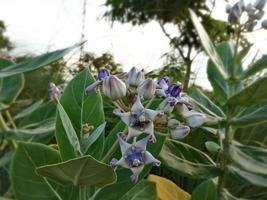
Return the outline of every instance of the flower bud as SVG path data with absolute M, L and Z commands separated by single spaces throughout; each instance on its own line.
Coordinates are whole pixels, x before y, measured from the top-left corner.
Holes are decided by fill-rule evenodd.
M 138 86 L 143 80 L 144 82 L 145 76 L 144 70 L 139 71 L 136 67 L 132 67 L 128 74 L 127 82 L 128 84 L 134 86 Z
M 102 80 L 106 77 L 110 75 L 110 74 L 108 70 L 104 68 L 105 69 L 101 69 L 98 74 L 98 79 L 101 80 Z
M 190 132 L 190 127 L 182 124 L 177 120 L 173 119 L 170 119 L 168 123 L 168 127 L 170 128 L 171 138 L 180 140 L 181 139 L 185 138 Z
M 150 79 L 147 79 L 145 80 L 138 86 L 137 91 L 139 96 L 141 96 L 146 99 L 150 99 L 154 97 L 156 89 L 156 83 L 154 81 Z
M 53 83 L 50 83 L 48 91 L 49 95 L 49 99 L 52 100 L 56 99 L 59 95 L 61 92 L 57 86 Z
M 175 105 L 177 104 L 178 100 L 176 98 L 172 97 L 168 97 L 166 98 L 160 103 L 159 108 L 159 109 L 163 111 L 164 113 L 169 114 L 173 111 Z
M 253 31 L 254 27 L 257 25 L 257 21 L 255 20 L 250 22 L 246 25 L 247 31 Z
M 267 30 L 267 19 L 263 20 L 261 24 L 263 26 L 261 27 Z
M 266 3 L 266 0 L 257 0 L 254 5 L 254 7 L 260 10 L 262 10 L 264 7 Z
M 103 81 L 103 93 L 110 98 L 115 101 L 125 96 L 126 96 L 126 87 L 125 83 L 115 76 L 113 75 L 109 75 L 111 76 L 107 76 Z
M 167 93 L 172 97 L 176 97 L 175 98 L 179 96 L 182 90 L 182 87 L 176 84 L 173 84 L 169 85 Z
M 206 117 L 203 113 L 193 112 L 195 111 L 190 111 L 188 112 L 184 114 L 186 115 L 184 115 L 186 119 L 187 123 L 189 126 L 194 128 L 199 127 L 206 122 Z

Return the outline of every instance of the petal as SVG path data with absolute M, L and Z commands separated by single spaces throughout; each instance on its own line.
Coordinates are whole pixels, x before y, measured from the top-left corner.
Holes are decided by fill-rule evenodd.
M 102 81 L 98 80 L 96 81 L 90 85 L 85 89 L 85 91 L 87 94 L 93 91 Z
M 139 175 L 142 171 L 144 167 L 144 165 L 140 165 L 142 166 L 130 168 L 133 173 L 132 177 L 131 175 L 131 180 L 136 183 L 138 180 Z
M 129 126 L 130 125 L 131 113 L 129 112 L 123 112 L 125 113 L 122 112 L 118 109 L 114 109 L 113 114 L 114 114 L 120 117 L 121 119 L 125 124 Z
M 118 134 L 118 141 L 120 146 L 121 154 L 124 155 L 125 155 L 125 154 L 127 151 L 132 145 L 123 140 Z
M 161 89 L 156 89 L 155 95 L 156 94 L 158 96 L 163 97 L 167 97 L 167 93 L 166 95 L 165 90 Z
M 145 112 L 149 119 L 153 121 L 155 117 L 159 115 L 163 115 L 164 114 L 163 111 L 159 110 L 145 109 Z
M 125 159 L 122 157 L 123 158 L 119 158 L 121 159 L 117 161 L 116 166 L 120 166 L 124 168 L 130 169 L 130 167 L 127 163 Z
M 170 130 L 171 134 L 171 138 L 178 140 L 180 140 L 186 137 L 190 132 L 190 127 L 185 125 L 180 125 L 178 126 L 174 129 L 172 129 Z
M 134 143 L 134 146 L 145 151 L 146 149 L 147 144 L 151 138 L 151 135 L 148 136 Z
M 132 138 L 138 136 L 144 132 L 131 127 L 128 127 L 128 134 L 126 139 L 127 141 Z
M 152 164 L 158 166 L 162 163 L 161 162 L 153 157 L 153 156 L 150 152 L 146 151 L 145 154 L 145 164 Z
M 142 105 L 140 96 L 137 96 L 136 100 L 131 109 L 131 112 L 137 112 L 144 109 L 143 105 Z
M 153 134 L 154 132 L 154 126 L 153 122 L 149 122 L 149 123 L 145 128 L 143 131 L 145 133 L 149 134 Z

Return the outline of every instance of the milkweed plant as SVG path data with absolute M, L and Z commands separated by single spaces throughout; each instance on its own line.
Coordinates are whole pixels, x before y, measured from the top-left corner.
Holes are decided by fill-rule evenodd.
M 213 89 L 210 96 L 193 86 L 189 92 L 183 91 L 183 85 L 163 76 L 152 80 L 143 69 L 132 67 L 128 72 L 113 74 L 104 66 L 95 77 L 86 67 L 67 84 L 58 86 L 51 82 L 48 92 L 50 101 L 37 101 L 28 107 L 17 112 L 11 111 L 24 85 L 24 73 L 43 67 L 61 58 L 82 44 L 38 56 L 22 63 L 15 64 L 5 59 L 0 59 L 0 133 L 2 138 L 0 168 L 8 173 L 0 192 L 2 196 L 20 200 L 49 200 L 53 199 L 64 200 L 86 200 L 157 199 L 157 189 L 155 183 L 146 180 L 147 176 L 158 169 L 170 171 L 174 176 L 188 180 L 194 188 L 190 191 L 192 200 L 240 199 L 266 199 L 267 195 L 263 192 L 267 186 L 267 138 L 266 134 L 267 110 L 267 77 L 264 72 L 267 65 L 267 55 L 254 58 L 248 66 L 242 65 L 252 45 L 243 45 L 242 41 L 248 33 L 262 29 L 267 29 L 267 19 L 263 19 L 266 0 L 259 0 L 248 4 L 241 0 L 227 7 L 228 21 L 230 26 L 235 30 L 231 40 L 221 43 L 215 48 L 207 33 L 192 10 L 188 10 L 203 47 L 209 58 L 207 65 L 207 77 Z M 118 123 L 114 126 L 107 123 L 105 119 L 106 113 L 104 102 L 112 108 L 112 119 Z

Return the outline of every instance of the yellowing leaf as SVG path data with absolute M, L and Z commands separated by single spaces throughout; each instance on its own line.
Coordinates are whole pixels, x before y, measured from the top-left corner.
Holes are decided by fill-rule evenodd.
M 149 175 L 147 179 L 148 180 L 156 183 L 157 194 L 158 196 L 158 200 L 190 200 L 190 196 L 188 193 L 177 186 L 176 185 L 176 184 L 169 180 L 165 178 L 160 177 L 160 176 L 153 175 Z

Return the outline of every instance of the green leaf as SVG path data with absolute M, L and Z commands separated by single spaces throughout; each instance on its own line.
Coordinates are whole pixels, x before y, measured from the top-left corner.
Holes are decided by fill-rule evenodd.
M 220 73 L 211 59 L 208 62 L 207 72 L 208 76 L 208 78 L 213 88 L 215 93 L 214 98 L 223 105 L 232 94 L 233 93 L 240 90 L 241 88 L 241 82 L 239 81 L 233 82 L 231 84 L 230 80 L 223 78 Z M 233 44 L 229 42 L 222 42 L 216 49 L 217 52 L 220 57 L 229 76 L 232 74 L 233 60 Z M 239 63 L 237 73 L 238 71 L 239 74 L 243 72 L 241 64 L 240 65 Z
M 13 162 L 11 168 L 11 177 L 13 186 L 13 190 L 17 200 L 47 200 L 56 199 L 56 195 L 59 195 L 59 190 L 63 189 L 52 183 L 48 182 L 47 180 L 38 175 L 37 175 L 35 171 L 37 167 L 49 164 L 52 164 L 60 162 L 59 152 L 44 145 L 36 143 L 28 143 L 20 142 L 14 156 Z M 70 191 L 69 196 L 72 196 Z M 67 196 L 64 200 L 69 198 Z
M 73 147 L 76 153 L 78 152 L 78 153 L 82 154 L 80 144 L 79 139 L 74 129 L 69 117 L 68 116 L 63 107 L 58 100 L 58 107 L 57 105 L 59 116 L 60 118 L 66 134 L 67 136 L 69 141 Z
M 199 185 L 196 188 L 193 192 L 191 196 L 191 200 L 216 200 L 218 199 L 217 194 L 217 186 L 213 180 L 211 179 L 209 179 L 203 182 Z
M 41 55 L 24 62 L 17 64 L 13 64 L 9 66 L 4 69 L 0 70 L 0 78 L 6 77 L 14 75 L 19 74 L 37 69 L 45 66 L 60 59 L 74 49 L 80 46 L 82 44 L 76 44 L 76 45 L 63 49 L 48 53 Z
M 229 173 L 233 174 L 243 181 L 245 180 L 247 182 L 256 185 L 260 186 L 267 187 L 267 149 L 252 146 L 246 145 L 244 145 L 235 141 L 230 144 L 232 145 L 227 146 L 228 157 L 231 162 L 229 163 L 231 163 L 228 167 Z
M 206 143 L 205 141 L 205 146 L 210 153 L 215 155 L 216 154 L 219 152 L 220 148 L 220 146 L 216 143 L 211 141 L 207 141 Z
M 187 144 L 174 140 L 167 140 L 164 145 L 160 154 L 160 156 L 163 165 L 164 165 L 174 172 L 179 174 L 185 176 L 196 179 L 206 178 L 211 177 L 217 176 L 219 171 L 215 163 L 209 156 L 197 149 Z
M 256 73 L 261 71 L 267 67 L 267 55 L 263 55 L 262 57 L 253 64 L 247 68 L 248 69 L 243 72 L 240 78 L 241 79 L 245 79 L 251 76 L 256 74 Z
M 104 121 L 104 116 L 101 96 L 98 92 L 93 92 L 88 95 L 85 94 L 85 88 L 89 85 L 95 81 L 91 74 L 86 70 L 84 70 L 77 75 L 76 75 L 74 79 L 69 83 L 61 97 L 60 102 L 69 117 L 77 135 L 79 139 L 83 131 L 82 129 L 83 125 L 87 124 L 96 127 L 100 126 Z M 62 159 L 67 160 L 75 157 L 75 153 L 68 139 L 68 138 L 58 114 L 56 121 L 56 137 Z M 104 146 L 104 136 L 102 133 L 99 138 L 92 144 L 87 153 L 98 159 L 102 154 Z
M 198 17 L 196 15 L 193 10 L 189 9 L 190 15 L 193 23 L 197 31 L 204 49 L 205 49 L 210 58 L 215 64 L 216 69 L 224 79 L 228 79 L 228 75 L 224 67 L 224 65 L 222 61 L 218 55 L 213 44 L 208 35 L 206 31 L 202 25 L 199 21 Z
M 90 147 L 100 136 L 104 131 L 105 130 L 106 122 L 105 122 L 98 127 L 87 137 L 82 139 L 81 144 L 82 151 L 85 155 L 86 153 Z
M 100 162 L 90 156 L 85 156 L 73 159 L 60 163 L 50 165 L 42 166 L 37 168 L 37 173 L 43 176 L 58 182 L 64 185 L 85 186 L 93 186 L 102 187 L 115 181 L 116 181 L 116 175 L 114 169 L 110 166 Z
M 207 114 L 212 114 L 210 115 L 216 116 L 225 117 L 225 115 L 223 111 L 214 103 L 200 90 L 196 88 L 194 88 L 193 91 L 190 96 L 195 100 L 194 102 L 199 106 L 203 107 L 203 108 L 207 109 Z
M 122 200 L 157 200 L 157 196 L 156 185 L 155 183 L 143 180 L 136 185 L 127 193 L 121 198 L 119 199 Z
M 10 105 L 10 104 L 14 103 L 17 98 L 22 90 L 24 86 L 24 75 L 22 74 L 17 74 L 19 75 L 9 76 L 11 77 L 0 78 L 0 111 L 9 107 Z M 5 60 L 0 59 L 0 70 L 2 70 L 6 69 L 6 66 L 13 63 L 10 62 Z
M 259 105 L 246 108 L 240 112 L 234 117 L 233 117 L 231 121 L 232 125 L 236 126 L 237 127 L 245 127 L 254 126 L 265 123 L 267 122 L 267 104 L 265 103 Z
M 27 107 L 15 115 L 14 118 L 16 120 L 22 118 L 23 118 L 29 115 L 36 110 L 42 105 L 43 101 L 44 100 L 41 100 L 37 101 L 31 105 Z
M 227 103 L 230 105 L 248 106 L 263 102 L 267 100 L 267 91 L 266 93 L 267 85 L 267 77 L 264 77 L 254 82 L 253 83 L 234 95 L 230 97 L 230 98 Z

